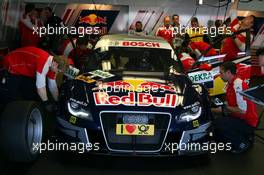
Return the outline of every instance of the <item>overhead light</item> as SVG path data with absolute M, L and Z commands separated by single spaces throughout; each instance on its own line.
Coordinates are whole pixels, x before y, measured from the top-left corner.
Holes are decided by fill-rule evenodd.
M 201 5 L 203 4 L 203 0 L 199 0 L 198 4 Z

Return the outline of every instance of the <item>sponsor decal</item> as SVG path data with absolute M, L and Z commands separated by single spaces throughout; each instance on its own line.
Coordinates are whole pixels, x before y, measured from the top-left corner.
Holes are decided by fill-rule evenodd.
M 152 82 L 148 82 L 144 80 L 128 80 L 122 81 L 116 81 L 99 84 L 99 88 L 101 91 L 114 92 L 136 91 L 139 92 L 151 92 L 149 91 L 156 92 L 160 92 L 162 93 L 166 91 L 176 93 L 177 91 L 176 87 L 172 85 L 168 85 Z
M 140 42 L 136 41 L 123 41 L 121 45 L 123 46 L 142 47 L 147 47 L 160 48 L 160 43 L 156 42 L 148 42 L 138 41 Z
M 200 125 L 198 120 L 194 120 L 193 122 L 192 120 L 193 127 L 199 127 Z
M 191 105 L 185 106 L 183 108 L 184 110 L 192 108 L 197 106 L 200 105 L 200 102 L 196 102 Z
M 74 98 L 70 98 L 70 101 L 74 102 L 80 105 L 87 107 L 89 105 L 87 103 L 73 99 Z
M 105 17 L 101 17 L 95 14 L 90 14 L 88 15 L 83 17 L 79 17 L 79 24 L 83 23 L 92 25 L 101 24 L 107 24 L 107 18 Z
M 109 105 L 114 106 L 122 104 L 126 106 L 135 106 L 135 93 L 127 93 L 129 94 L 121 97 L 114 95 L 109 96 L 106 92 L 95 92 L 94 94 L 93 92 L 95 103 L 95 104 L 99 106 L 102 105 Z
M 69 120 L 70 123 L 75 124 L 76 124 L 77 118 L 73 116 L 71 116 Z
M 153 105 L 157 107 L 169 107 L 173 108 L 176 107 L 176 101 L 177 97 L 176 94 L 165 94 L 165 97 L 157 97 L 150 95 L 152 94 L 146 93 L 138 93 L 138 106 L 149 106 Z
M 140 124 L 117 124 L 116 127 L 116 134 L 119 135 L 138 135 L 149 136 L 153 136 L 154 134 L 154 127 L 155 129 L 154 125 Z
M 71 79 L 75 79 L 73 78 L 77 77 L 78 73 L 79 75 L 80 70 L 72 66 L 68 66 L 70 67 L 64 72 L 64 75 Z
M 206 71 L 200 71 L 198 72 L 189 73 L 188 75 L 189 77 L 193 83 L 202 83 L 210 81 L 213 81 L 214 79 L 212 72 Z
M 115 10 L 90 10 L 84 9 L 83 11 L 82 9 L 77 20 L 74 26 L 79 27 L 81 26 L 86 28 L 88 27 L 93 30 L 92 34 L 96 33 L 96 34 L 100 35 L 104 35 L 108 33 L 111 29 L 113 24 L 117 17 L 119 13 L 119 11 Z M 90 32 L 86 32 L 87 34 L 92 33 Z
M 164 97 L 161 97 L 155 96 L 149 93 L 141 93 L 129 92 L 128 95 L 120 96 L 122 97 L 115 95 L 109 95 L 108 93 L 104 92 L 93 92 L 95 103 L 98 106 L 113 106 L 122 105 L 120 104 L 127 106 L 152 106 L 161 107 L 174 108 L 178 105 L 181 105 L 183 102 L 183 98 L 178 98 L 177 94 L 167 94 L 166 93 Z
M 78 80 L 88 83 L 92 83 L 96 81 L 97 80 L 92 79 L 90 76 L 80 75 L 78 76 L 74 79 Z
M 109 78 L 114 76 L 114 75 L 108 72 L 105 72 L 101 70 L 96 70 L 88 73 L 92 74 L 91 78 L 92 76 L 92 78 L 95 77 L 99 77 L 104 79 Z
M 86 75 L 80 75 L 75 78 L 77 80 L 83 81 L 87 83 L 92 83 L 96 82 L 96 80 L 92 78 L 99 77 L 104 79 L 109 78 L 114 76 L 114 75 L 110 73 L 99 70 L 96 70 L 88 73 L 92 74 L 90 76 Z
M 145 82 L 141 84 L 140 84 L 139 88 L 140 86 L 140 88 L 145 90 L 152 89 L 153 89 L 154 92 L 154 89 L 159 89 L 163 90 L 162 92 L 168 91 L 171 92 L 175 92 L 175 88 L 172 86 L 167 85 L 163 84 L 161 84 L 153 82 Z
M 123 89 L 121 90 L 126 90 L 133 91 L 134 87 L 133 85 L 125 81 L 113 81 L 115 82 L 110 82 L 99 84 L 99 89 L 102 90 L 110 88 L 110 89 L 114 91 L 115 89 L 119 90 Z

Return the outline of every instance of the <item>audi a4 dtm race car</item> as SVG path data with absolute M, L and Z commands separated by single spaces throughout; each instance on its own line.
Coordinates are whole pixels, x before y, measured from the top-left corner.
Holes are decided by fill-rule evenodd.
M 67 81 L 62 85 L 59 108 L 57 115 L 57 132 L 58 140 L 70 142 L 99 144 L 99 149 L 95 150 L 90 150 L 90 153 L 121 155 L 172 155 L 171 149 L 165 149 L 165 146 L 175 143 L 180 145 L 194 143 L 201 143 L 208 142 L 210 138 L 212 116 L 207 91 L 203 84 L 193 83 L 187 75 L 182 74 L 177 71 L 178 63 L 173 50 L 169 44 L 164 40 L 158 37 L 141 37 L 125 35 L 105 35 L 99 40 L 95 46 L 93 55 L 88 60 L 86 73 L 79 75 L 73 79 Z M 201 149 L 180 149 L 173 152 L 173 155 L 196 155 L 205 152 Z

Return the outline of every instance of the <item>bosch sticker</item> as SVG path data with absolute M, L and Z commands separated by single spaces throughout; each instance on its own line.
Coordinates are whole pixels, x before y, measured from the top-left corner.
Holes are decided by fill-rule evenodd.
M 137 47 L 147 47 L 160 48 L 160 44 L 157 42 L 147 42 L 139 41 L 141 42 L 135 41 L 123 41 L 122 44 L 122 46 L 130 46 L 134 47 L 132 46 Z

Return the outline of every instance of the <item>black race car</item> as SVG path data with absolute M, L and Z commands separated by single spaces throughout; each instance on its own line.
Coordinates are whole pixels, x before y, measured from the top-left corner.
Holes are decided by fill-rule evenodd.
M 193 84 L 187 75 L 181 74 L 177 71 L 178 63 L 172 48 L 165 40 L 155 37 L 140 37 L 124 35 L 106 35 L 101 38 L 95 46 L 93 55 L 88 59 L 86 73 L 81 74 L 74 79 L 67 81 L 62 85 L 59 108 L 57 115 L 57 135 L 60 142 L 80 144 L 86 144 L 86 152 L 97 154 L 126 155 L 191 155 L 204 153 L 208 151 L 201 147 L 210 140 L 211 124 L 212 118 L 208 96 L 206 89 L 200 84 Z

